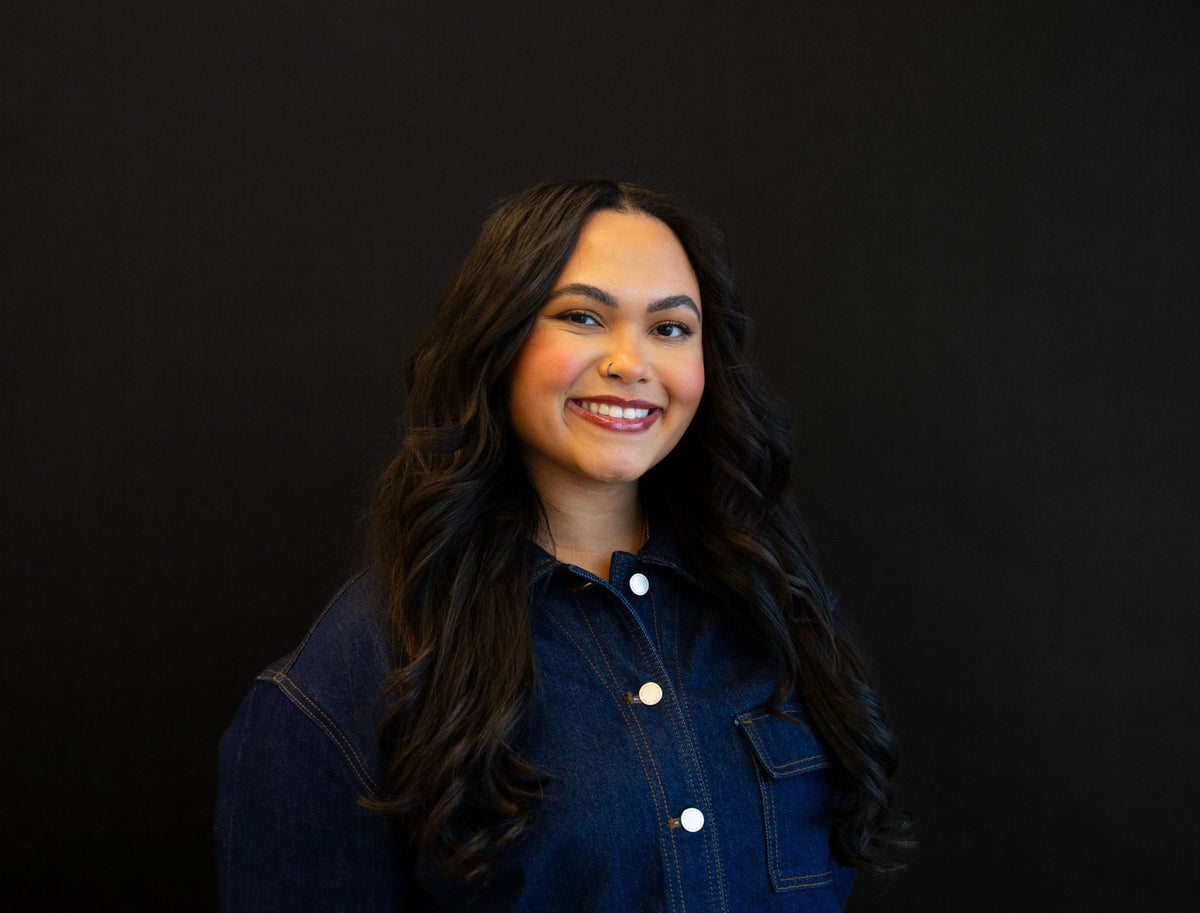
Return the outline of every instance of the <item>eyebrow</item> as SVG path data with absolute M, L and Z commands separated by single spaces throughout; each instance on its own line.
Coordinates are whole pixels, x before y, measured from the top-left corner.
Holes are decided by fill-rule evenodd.
M 614 309 L 619 307 L 616 298 L 605 290 L 588 284 L 572 283 L 551 292 L 548 302 L 562 296 L 575 295 L 586 297 L 606 306 Z M 680 307 L 688 308 L 695 313 L 697 320 L 701 318 L 700 310 L 693 299 L 685 293 L 666 297 L 653 302 L 647 308 L 648 314 Z

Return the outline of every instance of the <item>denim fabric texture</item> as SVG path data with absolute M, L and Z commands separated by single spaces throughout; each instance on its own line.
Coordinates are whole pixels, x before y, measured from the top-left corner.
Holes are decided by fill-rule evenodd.
M 853 876 L 833 861 L 829 847 L 830 763 L 797 701 L 785 704 L 783 717 L 761 709 L 774 688 L 774 664 L 732 626 L 683 558 L 670 528 L 663 527 L 638 554 L 614 553 L 608 582 L 530 547 L 530 602 L 541 685 L 536 715 L 521 753 L 550 778 L 530 835 L 499 858 L 487 886 L 467 885 L 446 876 L 425 859 L 407 857 L 392 819 L 361 807 L 358 798 L 380 796 L 384 763 L 376 746 L 377 697 L 389 667 L 382 592 L 370 571 L 351 581 L 325 610 L 296 651 L 262 672 L 221 742 L 217 837 L 222 906 L 226 911 L 378 910 L 565 911 L 841 911 Z

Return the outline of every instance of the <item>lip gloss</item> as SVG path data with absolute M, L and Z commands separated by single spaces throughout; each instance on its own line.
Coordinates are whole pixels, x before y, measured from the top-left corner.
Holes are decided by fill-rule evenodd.
M 598 413 L 594 413 L 573 399 L 567 401 L 567 407 L 569 411 L 598 426 L 610 430 L 624 432 L 639 432 L 650 428 L 662 414 L 661 408 L 641 401 L 622 400 L 611 397 L 588 398 L 587 402 L 604 402 L 624 408 L 646 408 L 651 409 L 646 416 L 635 418 L 616 418 Z

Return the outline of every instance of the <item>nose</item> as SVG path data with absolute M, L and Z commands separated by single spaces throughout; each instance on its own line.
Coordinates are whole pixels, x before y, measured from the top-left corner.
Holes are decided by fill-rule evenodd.
M 651 368 L 640 339 L 632 332 L 626 332 L 618 335 L 607 353 L 601 360 L 598 366 L 599 373 L 603 376 L 618 379 L 627 384 L 643 382 L 649 379 Z

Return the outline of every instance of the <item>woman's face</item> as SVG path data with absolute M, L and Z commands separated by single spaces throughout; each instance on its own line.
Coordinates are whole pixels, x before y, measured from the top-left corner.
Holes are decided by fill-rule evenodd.
M 697 280 L 679 240 L 663 222 L 643 214 L 603 210 L 588 217 L 575 248 L 515 362 L 510 378 L 510 417 L 530 479 L 543 497 L 573 489 L 632 484 L 669 453 L 685 432 L 696 411 L 705 386 L 701 339 L 702 309 Z

